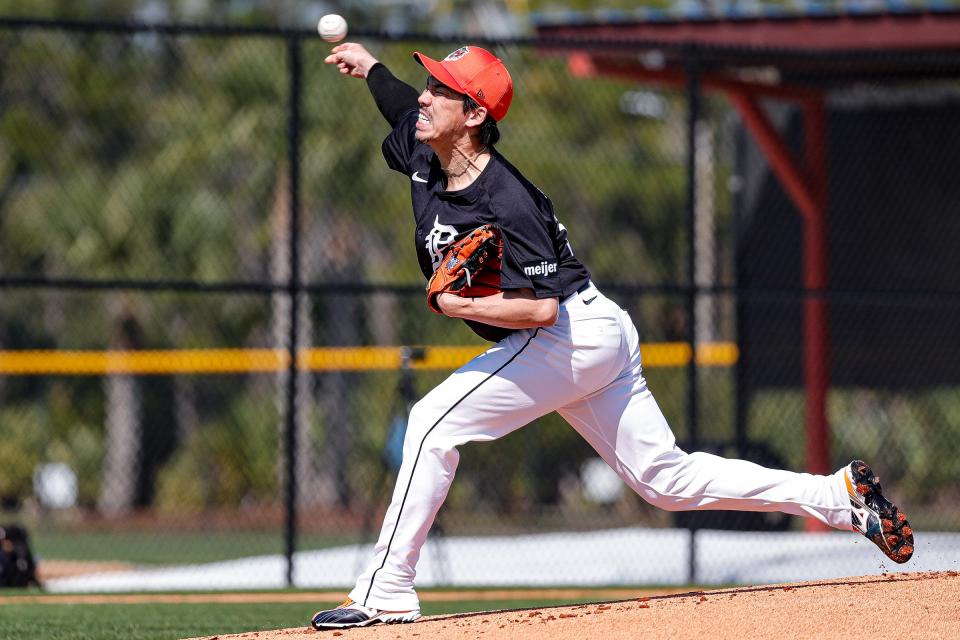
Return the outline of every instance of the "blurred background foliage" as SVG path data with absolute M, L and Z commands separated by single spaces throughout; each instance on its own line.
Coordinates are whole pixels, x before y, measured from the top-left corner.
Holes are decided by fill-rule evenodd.
M 0 81 L 0 267 L 5 275 L 282 286 L 288 276 L 288 52 L 282 40 L 260 38 L 64 33 L 56 30 L 2 31 L 0 45 L 6 54 Z M 26 448 L 19 465 L 4 468 L 6 496 L 28 497 L 32 472 L 38 461 L 76 456 L 66 461 L 82 473 L 81 503 L 94 508 L 114 474 L 137 487 L 128 497 L 129 506 L 155 506 L 161 513 L 278 503 L 281 377 L 253 375 L 223 381 L 184 376 L 136 378 L 135 391 L 125 396 L 116 379 L 7 378 L 0 389 L 11 413 L 8 429 L 51 434 Z M 386 169 L 379 150 L 387 130 L 363 82 L 343 78 L 322 63 L 328 44 L 304 41 L 301 122 L 302 264 L 303 282 L 322 292 L 304 297 L 309 345 L 477 344 L 477 338 L 462 325 L 431 315 L 422 308 L 421 277 L 409 244 L 412 228 L 405 178 Z M 599 282 L 682 282 L 685 257 L 682 132 L 683 103 L 675 96 L 668 119 L 645 122 L 620 108 L 625 85 L 605 80 L 570 83 L 562 58 L 541 60 L 534 50 L 507 47 L 500 52 L 524 91 L 503 127 L 502 151 L 554 199 L 571 238 Z M 1 299 L 0 342 L 6 349 L 115 349 L 282 347 L 282 295 L 134 291 L 14 290 Z M 375 406 L 364 398 L 391 398 L 398 383 L 374 375 L 312 375 L 309 386 L 317 400 L 303 406 L 310 424 L 306 450 L 335 450 L 319 454 L 313 476 L 330 474 L 343 508 L 368 491 L 383 443 L 392 403 Z M 519 455 L 515 468 L 502 470 L 490 492 L 497 505 L 557 499 L 560 478 L 575 475 L 578 462 L 591 454 L 570 430 L 553 418 L 542 421 L 551 432 L 544 454 L 571 455 L 572 472 L 526 465 L 540 456 Z M 404 79 L 418 87 L 424 75 L 410 60 L 411 49 L 444 56 L 449 45 L 371 42 L 370 49 Z M 105 425 L 124 416 L 138 426 L 124 470 L 111 474 Z M 666 296 L 644 303 L 651 338 L 670 308 L 683 302 Z M 464 477 L 489 475 L 490 467 L 511 457 L 496 449 L 465 464 Z M 382 294 L 361 296 L 337 289 L 349 277 L 379 286 L 399 286 Z

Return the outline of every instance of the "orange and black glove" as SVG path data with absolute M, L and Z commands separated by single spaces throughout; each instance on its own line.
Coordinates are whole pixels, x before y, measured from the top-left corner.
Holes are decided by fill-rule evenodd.
M 498 229 L 488 224 L 477 228 L 449 247 L 427 285 L 427 305 L 437 313 L 442 313 L 437 303 L 437 297 L 444 292 L 450 293 L 463 297 L 486 297 L 500 292 L 500 271 L 502 255 L 502 242 Z

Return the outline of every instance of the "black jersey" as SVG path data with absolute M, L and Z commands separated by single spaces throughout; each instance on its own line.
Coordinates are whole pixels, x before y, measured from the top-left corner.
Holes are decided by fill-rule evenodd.
M 491 150 L 491 159 L 478 178 L 466 188 L 456 191 L 445 191 L 445 176 L 431 147 L 415 140 L 417 113 L 415 109 L 402 117 L 383 143 L 383 154 L 390 168 L 403 173 L 410 181 L 416 227 L 415 236 L 417 255 L 424 276 L 429 278 L 440 263 L 445 248 L 478 226 L 489 223 L 500 228 L 504 246 L 501 268 L 501 288 L 505 290 L 531 288 L 538 298 L 554 297 L 563 299 L 588 283 L 591 275 L 574 255 L 567 240 L 566 230 L 556 217 L 550 199 L 531 183 L 497 151 Z M 512 331 L 468 321 L 468 325 L 481 337 L 497 342 Z

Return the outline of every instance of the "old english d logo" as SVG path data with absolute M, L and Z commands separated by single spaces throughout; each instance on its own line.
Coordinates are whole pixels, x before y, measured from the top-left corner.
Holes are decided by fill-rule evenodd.
M 445 57 L 443 61 L 455 61 L 460 59 L 464 56 L 469 52 L 469 46 L 464 46 L 452 52 Z
M 436 216 L 433 227 L 427 235 L 425 242 L 425 247 L 431 257 L 432 267 L 435 272 L 441 262 L 444 250 L 453 242 L 457 234 L 457 229 L 451 225 L 447 225 L 439 222 L 439 216 Z

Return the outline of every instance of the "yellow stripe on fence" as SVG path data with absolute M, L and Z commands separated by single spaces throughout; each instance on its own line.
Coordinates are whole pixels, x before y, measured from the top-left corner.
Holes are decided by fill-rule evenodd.
M 10 375 L 65 374 L 70 375 L 200 373 L 236 373 L 277 371 L 286 366 L 287 356 L 284 350 L 256 349 L 206 349 L 202 350 L 86 351 L 0 351 L 0 373 Z
M 191 349 L 185 350 L 94 351 L 0 351 L 0 375 L 94 375 L 117 374 L 140 375 L 186 374 L 215 374 L 277 372 L 288 367 L 287 351 L 280 349 Z M 401 367 L 402 347 L 346 347 L 342 348 L 316 348 L 301 351 L 298 355 L 298 369 L 311 371 L 356 371 L 395 370 Z M 456 369 L 484 351 L 486 347 L 466 346 L 423 346 L 422 357 L 412 361 L 412 369 L 447 370 Z M 642 345 L 644 368 L 687 366 L 690 362 L 691 350 L 689 343 L 675 342 L 671 343 L 651 343 Z M 697 345 L 697 364 L 709 367 L 725 367 L 735 364 L 739 354 L 735 343 L 720 342 Z
M 669 367 L 679 367 L 689 365 L 692 351 L 690 343 L 680 342 L 668 342 L 666 343 L 647 343 L 641 345 L 642 360 L 644 368 Z M 709 367 L 725 367 L 735 365 L 739 356 L 739 351 L 737 345 L 731 342 L 702 343 L 697 346 L 697 365 Z
M 355 347 L 353 348 L 318 348 L 302 351 L 299 357 L 299 364 L 301 369 L 313 371 L 347 370 L 395 370 L 401 368 L 401 347 Z M 487 347 L 457 346 L 430 346 L 423 348 L 423 357 L 411 361 L 411 367 L 415 369 L 456 369 L 486 350 Z

